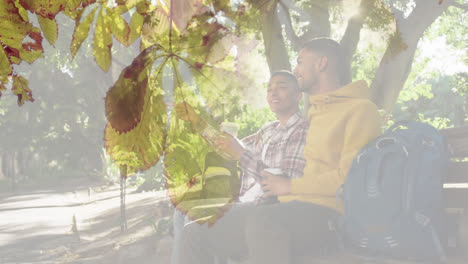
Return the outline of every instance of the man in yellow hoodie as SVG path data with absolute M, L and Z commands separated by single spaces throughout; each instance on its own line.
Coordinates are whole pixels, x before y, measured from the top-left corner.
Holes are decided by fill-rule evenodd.
M 306 161 L 303 178 L 287 179 L 262 171 L 265 178 L 262 182 L 262 188 L 265 196 L 279 196 L 280 203 L 256 208 L 254 211 L 238 211 L 236 215 L 240 221 L 245 221 L 245 226 L 244 235 L 239 239 L 233 239 L 229 232 L 219 233 L 219 242 L 214 249 L 203 247 L 203 235 L 194 224 L 184 231 L 184 243 L 182 253 L 182 263 L 213 263 L 210 256 L 218 254 L 245 259 L 257 264 L 294 263 L 296 258 L 303 255 L 315 255 L 337 248 L 336 235 L 331 224 L 342 211 L 342 205 L 337 203 L 336 192 L 343 182 L 356 154 L 364 145 L 378 136 L 381 131 L 380 120 L 377 108 L 369 99 L 369 91 L 365 82 L 361 81 L 345 84 L 345 77 L 350 69 L 345 67 L 340 45 L 331 39 L 321 38 L 306 42 L 299 54 L 294 72 L 303 91 L 309 94 L 310 108 L 308 113 L 309 127 L 304 150 Z M 230 229 L 237 230 L 234 225 Z

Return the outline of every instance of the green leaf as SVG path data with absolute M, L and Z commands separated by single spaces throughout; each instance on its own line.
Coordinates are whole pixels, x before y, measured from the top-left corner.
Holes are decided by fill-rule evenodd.
M 96 62 L 100 68 L 107 72 L 110 66 L 112 59 L 111 51 L 112 43 L 112 37 L 110 27 L 111 22 L 110 18 L 106 16 L 105 11 L 104 13 L 105 8 L 101 7 L 101 9 L 97 19 L 96 23 L 93 46 L 93 54 Z
M 8 77 L 11 74 L 12 70 L 9 60 L 3 49 L 0 49 L 0 82 L 4 83 L 8 83 L 9 82 Z
M 116 12 L 109 8 L 106 8 L 107 15 L 111 18 L 110 25 L 111 31 L 115 38 L 120 42 L 126 46 L 129 46 L 130 28 L 127 22 Z
M 12 91 L 18 98 L 18 105 L 21 106 L 27 101 L 33 102 L 34 100 L 32 96 L 32 92 L 28 86 L 28 81 L 24 78 L 23 77 L 14 75 L 12 78 L 13 78 L 13 82 Z
M 53 47 L 57 39 L 58 31 L 57 23 L 56 23 L 55 19 L 51 19 L 45 18 L 41 16 L 37 16 L 40 25 L 43 33 L 46 38 Z
M 117 13 L 122 14 L 135 7 L 137 7 L 137 12 L 141 14 L 142 14 L 146 13 L 148 8 L 150 8 L 150 1 L 146 0 L 116 0 L 117 5 L 114 9 Z
M 130 29 L 129 44 L 133 43 L 139 37 L 140 37 L 143 24 L 144 18 L 142 15 L 137 12 L 135 12 L 132 17 L 130 23 Z
M 18 8 L 18 12 L 19 14 L 25 22 L 29 22 L 28 11 L 21 6 L 19 2 L 19 0 L 15 0 L 14 5 Z
M 150 13 L 144 17 L 144 22 L 142 28 L 141 34 L 143 39 L 151 43 L 158 43 L 158 37 L 163 34 L 169 31 L 169 17 L 167 13 L 161 8 L 157 8 Z
M 155 60 L 164 55 L 158 55 L 158 50 L 160 54 L 160 47 L 157 45 L 153 45 L 139 54 L 129 66 L 124 69 L 113 87 L 110 88 L 106 96 L 106 116 L 113 129 L 120 133 L 127 133 L 136 127 L 141 120 L 144 103 L 145 94 L 148 89 L 149 72 Z
M 23 49 L 21 49 L 20 52 L 20 58 L 25 61 L 31 64 L 36 60 L 39 58 L 43 57 L 43 51 L 39 50 L 35 50 L 30 51 Z
M 221 177 L 205 178 L 205 184 L 203 184 L 203 179 L 202 175 L 205 170 L 205 158 L 207 153 L 212 150 L 205 140 L 185 122 L 177 119 L 177 116 L 172 115 L 168 132 L 164 162 L 167 189 L 172 202 L 180 210 L 193 219 L 198 219 L 202 217 L 211 216 L 202 220 L 212 224 L 216 222 L 230 206 L 230 202 L 236 198 L 232 191 L 229 178 Z M 193 87 L 187 86 L 183 79 L 178 66 L 179 62 L 172 58 L 172 75 L 174 79 L 174 96 L 175 102 L 179 102 L 183 101 L 188 102 L 194 107 L 201 104 L 200 97 L 194 92 Z M 227 197 L 220 199 L 218 205 L 209 209 L 209 213 L 205 214 L 201 211 L 191 211 L 192 208 L 207 199 L 217 198 L 218 197 Z M 207 174 L 214 173 L 218 175 L 220 168 L 209 168 L 218 170 L 215 172 L 211 170 Z M 226 169 L 221 169 L 225 173 Z
M 85 39 L 87 38 L 89 31 L 90 26 L 93 21 L 94 21 L 94 18 L 97 8 L 96 6 L 85 19 L 80 23 L 75 25 L 75 30 L 74 30 L 72 42 L 70 48 L 72 57 L 74 57 Z

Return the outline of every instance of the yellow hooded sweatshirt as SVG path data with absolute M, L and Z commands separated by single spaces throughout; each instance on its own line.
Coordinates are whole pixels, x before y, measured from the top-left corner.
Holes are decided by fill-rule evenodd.
M 296 200 L 314 203 L 343 212 L 342 204 L 337 202 L 336 195 L 338 188 L 343 184 L 354 157 L 363 146 L 381 134 L 381 123 L 377 107 L 369 100 L 370 92 L 365 81 L 356 81 L 329 93 L 310 96 L 311 106 L 308 113 L 309 127 L 304 152 L 306 163 L 303 177 L 291 180 L 291 195 L 279 197 L 281 202 Z

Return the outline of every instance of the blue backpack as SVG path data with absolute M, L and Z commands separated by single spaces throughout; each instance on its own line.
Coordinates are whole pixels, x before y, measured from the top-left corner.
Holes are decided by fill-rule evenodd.
M 426 260 L 433 259 L 445 260 L 445 250 L 441 241 L 444 241 L 446 231 L 443 191 L 443 175 L 447 170 L 449 159 L 444 140 L 437 130 L 431 126 L 423 123 L 412 121 L 396 123 L 382 135 L 368 144 L 358 153 L 353 162 L 343 187 L 342 198 L 345 212 L 343 217 L 342 226 L 347 244 L 360 252 L 376 257 L 385 257 Z

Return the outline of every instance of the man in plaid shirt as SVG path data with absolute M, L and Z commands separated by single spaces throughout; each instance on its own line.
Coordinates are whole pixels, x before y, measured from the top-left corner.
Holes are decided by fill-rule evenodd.
M 270 168 L 280 168 L 283 176 L 289 178 L 298 178 L 302 175 L 305 162 L 303 150 L 308 127 L 306 122 L 297 110 L 283 125 L 279 120 L 264 125 L 258 132 L 241 140 L 245 149 L 242 153 L 239 159 L 240 166 L 244 171 L 244 178 L 243 176 L 239 201 L 244 202 L 251 201 L 261 197 L 262 193 L 261 188 L 259 183 L 262 178 L 260 173 L 263 169 Z
M 301 177 L 305 166 L 305 160 L 303 151 L 308 128 L 307 121 L 302 117 L 298 106 L 302 95 L 295 76 L 291 72 L 285 71 L 279 71 L 272 74 L 267 91 L 267 101 L 271 109 L 276 115 L 278 119 L 265 125 L 254 134 L 246 137 L 240 141 L 228 135 L 217 140 L 216 144 L 218 152 L 227 150 L 232 158 L 239 161 L 239 165 L 244 171 L 240 193 L 239 203 L 230 209 L 226 215 L 219 219 L 217 223 L 207 231 L 213 235 L 209 237 L 218 237 L 218 232 L 222 233 L 228 231 L 241 233 L 242 230 L 229 228 L 233 222 L 240 224 L 249 211 L 266 202 L 262 197 L 263 192 L 260 183 L 263 177 L 260 172 L 269 168 L 274 168 L 284 178 L 296 178 Z M 202 120 L 192 120 L 199 117 L 187 112 L 194 111 L 186 106 L 176 107 L 178 117 L 192 122 L 201 131 L 206 124 L 199 125 Z M 173 264 L 178 263 L 178 243 L 180 230 L 176 231 L 172 259 Z M 181 225 L 183 214 L 177 210 L 174 215 L 175 230 L 181 228 L 175 225 Z M 222 257 L 230 257 L 229 255 L 217 254 Z

